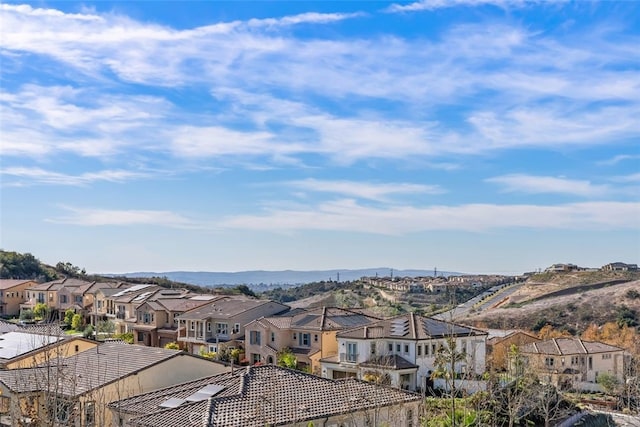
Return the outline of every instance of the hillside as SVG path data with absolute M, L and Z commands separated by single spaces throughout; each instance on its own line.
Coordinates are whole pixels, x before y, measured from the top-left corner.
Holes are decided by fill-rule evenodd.
M 463 321 L 494 328 L 509 328 L 539 329 L 547 323 L 555 328 L 565 330 L 571 333 L 582 332 L 592 323 L 601 324 L 612 321 L 636 326 L 640 325 L 640 272 L 598 272 L 578 272 L 558 274 L 546 274 L 533 276 L 509 296 L 499 299 L 489 307 L 469 314 Z

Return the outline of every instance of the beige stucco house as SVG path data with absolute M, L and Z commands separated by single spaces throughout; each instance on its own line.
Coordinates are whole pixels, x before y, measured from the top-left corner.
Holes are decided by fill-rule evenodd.
M 41 367 L 0 371 L 0 415 L 3 425 L 19 426 L 29 422 L 38 425 L 56 425 L 79 426 L 94 425 L 105 426 L 118 424 L 118 411 L 109 411 L 106 406 L 111 402 L 153 390 L 228 371 L 225 366 L 184 352 L 118 343 L 105 343 L 70 357 L 53 360 Z
M 599 375 L 604 373 L 611 374 L 622 380 L 624 375 L 624 349 L 604 343 L 584 340 L 577 338 L 555 338 L 545 341 L 526 344 L 520 347 L 520 353 L 525 359 L 526 365 L 536 373 L 543 382 L 551 383 L 562 388 L 593 389 Z
M 29 280 L 0 279 L 0 317 L 18 316 L 20 313 L 20 305 L 26 300 L 26 290 L 33 286 L 37 285 L 37 281 Z

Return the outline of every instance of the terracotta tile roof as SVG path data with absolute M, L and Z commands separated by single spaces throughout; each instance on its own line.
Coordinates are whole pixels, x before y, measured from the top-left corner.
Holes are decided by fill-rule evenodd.
M 417 394 L 364 382 L 355 379 L 337 380 L 328 379 L 271 365 L 253 367 L 211 377 L 204 381 L 198 380 L 197 385 L 186 390 L 188 383 L 178 387 L 176 396 L 168 389 L 159 396 L 157 391 L 153 396 L 141 395 L 135 403 L 129 399 L 112 403 L 111 407 L 121 404 L 132 413 L 148 414 L 130 420 L 130 426 L 178 427 L 192 425 L 193 417 L 188 414 L 196 414 L 197 424 L 215 427 L 255 427 L 269 425 L 283 425 L 335 415 L 352 413 L 368 409 L 419 401 L 421 397 Z M 225 388 L 208 400 L 192 403 L 184 403 L 173 409 L 166 409 L 150 414 L 154 406 L 167 401 L 170 397 L 183 396 L 190 391 L 196 390 L 205 384 L 220 384 Z
M 32 280 L 26 280 L 6 279 L 0 279 L 0 290 L 6 290 L 18 285 L 30 282 L 35 282 Z
M 418 366 L 410 362 L 398 355 L 392 355 L 388 356 L 383 356 L 372 359 L 360 364 L 360 366 L 367 367 L 374 367 L 397 370 L 408 369 L 414 369 L 418 367 Z
M 421 316 L 414 313 L 409 313 L 375 322 L 369 325 L 351 329 L 342 332 L 338 332 L 337 338 L 353 338 L 357 339 L 380 338 L 397 339 L 420 340 L 426 339 L 441 338 L 449 336 L 473 336 L 486 335 L 487 333 L 478 329 L 473 328 L 433 318 Z
M 584 354 L 588 354 L 619 351 L 623 351 L 622 348 L 610 345 L 600 342 L 586 341 L 576 338 L 554 338 L 549 340 L 533 343 L 526 344 L 520 347 L 520 352 L 525 353 L 559 355 Z

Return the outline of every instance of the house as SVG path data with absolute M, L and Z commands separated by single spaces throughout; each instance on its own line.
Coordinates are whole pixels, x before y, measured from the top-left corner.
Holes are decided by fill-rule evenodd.
M 209 303 L 218 298 L 213 295 L 196 295 L 183 298 L 168 298 L 150 299 L 144 302 L 136 309 L 137 317 L 136 322 L 131 326 L 134 332 L 134 343 L 137 344 L 158 347 L 163 347 L 167 344 L 178 340 L 178 316 L 189 310 L 196 308 Z
M 487 366 L 493 370 L 499 372 L 511 372 L 514 367 L 510 355 L 513 349 L 519 349 L 525 344 L 542 341 L 538 337 L 519 330 L 509 330 L 505 331 L 499 330 L 488 330 L 487 347 Z
M 20 304 L 24 302 L 26 297 L 25 291 L 31 287 L 37 285 L 36 281 L 28 280 L 0 279 L 0 317 L 17 317 L 20 313 Z
M 368 324 L 381 319 L 369 316 L 357 311 L 332 307 L 320 307 L 307 310 L 297 309 L 279 316 L 265 317 L 252 321 L 245 326 L 245 352 L 250 362 L 254 363 L 258 362 L 277 363 L 277 353 L 284 349 L 291 349 L 296 356 L 299 368 L 309 367 L 313 373 L 320 374 L 320 359 L 337 354 L 337 342 L 336 335 L 338 331 Z
M 353 377 L 372 380 L 409 390 L 414 390 L 430 388 L 433 375 L 437 368 L 436 358 L 438 354 L 447 350 L 452 350 L 463 356 L 455 365 L 455 372 L 472 377 L 482 374 L 485 370 L 485 349 L 487 332 L 433 318 L 420 316 L 414 313 L 410 313 L 337 333 L 338 355 L 321 359 L 322 376 L 326 378 L 336 378 Z
M 123 419 L 123 425 L 134 427 L 159 426 L 183 427 L 197 425 L 216 427 L 311 426 L 370 426 L 392 425 L 400 427 L 418 426 L 422 396 L 413 393 L 352 379 L 332 380 L 272 365 L 253 366 L 117 401 L 111 404 L 110 408 Z
M 106 409 L 110 402 L 153 390 L 228 371 L 223 365 L 179 351 L 131 345 L 115 342 L 102 344 L 72 356 L 52 361 L 37 367 L 0 371 L 0 417 L 2 425 L 18 426 L 30 423 L 34 425 L 64 425 L 69 426 L 112 425 L 112 412 Z
M 208 352 L 215 353 L 224 349 L 238 348 L 243 347 L 245 339 L 245 330 L 244 325 L 258 318 L 279 314 L 289 310 L 289 306 L 274 301 L 256 299 L 238 295 L 236 296 L 221 296 L 209 303 L 185 312 L 177 317 L 179 325 L 178 343 L 192 353 L 196 354 Z
M 580 270 L 580 269 L 577 265 L 569 263 L 565 264 L 560 263 L 558 264 L 554 264 L 549 267 L 545 269 L 545 272 L 567 272 Z
M 601 270 L 606 271 L 638 271 L 638 265 L 636 264 L 628 264 L 620 262 L 614 262 L 604 265 L 601 269 Z
M 93 348 L 99 344 L 95 341 L 89 340 L 80 337 L 76 337 L 61 335 L 50 335 L 42 333 L 35 333 L 27 329 L 20 331 L 9 332 L 0 336 L 0 369 L 13 369 L 31 367 L 36 366 L 51 360 L 68 357 L 86 350 Z
M 543 382 L 547 382 L 563 388 L 572 388 L 590 390 L 598 389 L 595 385 L 598 375 L 605 373 L 611 374 L 622 381 L 624 373 L 624 349 L 600 342 L 588 341 L 577 338 L 554 338 L 548 340 L 526 344 L 520 347 L 520 354 L 524 357 L 526 365 L 536 373 Z
M 27 310 L 33 310 L 37 304 L 42 303 L 47 305 L 52 319 L 63 320 L 66 309 L 76 307 L 75 293 L 71 290 L 79 287 L 82 291 L 90 287 L 93 282 L 84 281 L 79 279 L 63 278 L 30 287 L 26 292 L 25 302 L 20 305 L 20 311 Z M 80 309 L 81 301 L 76 308 Z

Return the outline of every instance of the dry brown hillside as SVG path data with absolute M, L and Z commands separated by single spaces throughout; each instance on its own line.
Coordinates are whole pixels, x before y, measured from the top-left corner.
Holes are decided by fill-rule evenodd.
M 593 322 L 599 325 L 612 321 L 625 320 L 635 322 L 635 326 L 640 325 L 640 274 L 633 273 L 576 272 L 572 273 L 549 275 L 538 275 L 522 286 L 519 290 L 485 310 L 470 315 L 466 320 L 479 325 L 484 325 L 488 327 L 507 328 L 538 329 L 546 324 L 551 324 L 554 328 L 567 330 L 572 333 L 580 333 Z

